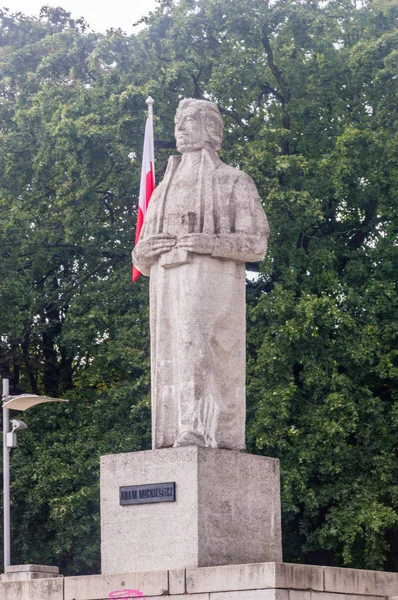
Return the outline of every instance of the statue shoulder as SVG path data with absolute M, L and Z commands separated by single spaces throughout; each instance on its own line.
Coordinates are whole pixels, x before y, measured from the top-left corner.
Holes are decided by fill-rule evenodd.
M 181 161 L 181 156 L 177 155 L 171 155 L 168 160 L 167 166 L 165 171 L 164 176 L 155 189 L 152 196 L 151 201 L 155 200 L 155 202 L 161 197 L 167 186 L 173 174 L 177 168 Z
M 155 204 L 161 196 L 162 194 L 162 190 L 164 186 L 163 183 L 163 181 L 161 181 L 155 188 L 153 191 L 149 205 L 149 207 L 152 203 Z
M 239 169 L 226 164 L 222 162 L 219 166 L 216 171 L 218 177 L 221 181 L 226 182 L 230 185 L 236 186 L 240 188 L 246 188 L 249 192 L 249 190 L 256 195 L 258 194 L 255 184 L 252 178 L 244 172 Z

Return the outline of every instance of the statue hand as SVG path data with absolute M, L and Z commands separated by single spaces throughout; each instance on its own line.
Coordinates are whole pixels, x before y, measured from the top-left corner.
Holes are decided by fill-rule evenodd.
M 215 235 L 212 235 L 204 233 L 192 233 L 184 236 L 180 238 L 175 246 L 191 252 L 202 254 L 211 254 L 215 247 L 215 241 L 216 243 Z
M 169 251 L 176 243 L 176 238 L 166 233 L 162 233 L 153 235 L 144 240 L 139 242 L 136 248 L 136 253 L 139 258 L 149 259 L 161 254 Z

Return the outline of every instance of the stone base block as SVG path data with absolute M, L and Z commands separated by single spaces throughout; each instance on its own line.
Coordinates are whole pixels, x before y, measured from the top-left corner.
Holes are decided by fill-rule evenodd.
M 230 451 L 192 446 L 105 456 L 101 458 L 101 549 L 103 574 L 140 571 L 173 570 L 221 565 L 282 561 L 280 502 L 279 460 Z M 166 483 L 175 482 L 176 498 L 175 502 L 160 502 L 122 506 L 119 500 L 119 487 L 126 486 Z
M 52 566 L 28 564 L 23 565 L 13 565 L 6 568 L 6 573 L 2 574 L 2 582 L 17 581 L 27 581 L 35 579 L 41 579 L 63 577 L 59 573 L 59 568 Z
M 0 600 L 64 600 L 64 577 L 59 577 L 57 578 L 50 578 L 26 581 L 11 581 L 0 583 Z

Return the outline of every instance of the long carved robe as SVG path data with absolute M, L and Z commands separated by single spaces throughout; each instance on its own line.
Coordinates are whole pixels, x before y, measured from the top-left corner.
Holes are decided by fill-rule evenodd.
M 157 233 L 165 232 L 180 236 L 190 232 L 204 232 L 215 236 L 215 246 L 212 254 L 185 253 L 188 262 L 180 261 L 173 255 L 175 249 L 149 261 L 139 254 L 139 243 L 133 254 L 134 265 L 144 274 L 150 276 L 151 374 L 152 380 L 152 432 L 153 448 L 171 447 L 185 433 L 193 434 L 200 444 L 213 447 L 241 450 L 245 449 L 245 336 L 246 332 L 245 261 L 254 262 L 262 259 L 266 251 L 269 228 L 255 185 L 247 175 L 221 162 L 216 152 L 203 149 L 197 189 L 192 192 L 192 206 L 188 215 L 181 215 L 181 230 L 170 230 L 170 218 L 173 212 L 173 176 L 181 161 L 181 156 L 170 157 L 165 177 L 153 194 L 146 215 L 140 242 Z

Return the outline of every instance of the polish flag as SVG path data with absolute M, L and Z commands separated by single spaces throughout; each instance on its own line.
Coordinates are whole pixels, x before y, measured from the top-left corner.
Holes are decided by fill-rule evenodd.
M 153 125 L 152 110 L 153 100 L 150 96 L 146 101 L 148 108 L 148 115 L 146 123 L 144 142 L 139 198 L 138 211 L 136 230 L 135 245 L 138 243 L 148 205 L 155 186 L 154 157 L 154 148 Z M 133 265 L 132 281 L 135 282 L 141 274 Z

